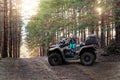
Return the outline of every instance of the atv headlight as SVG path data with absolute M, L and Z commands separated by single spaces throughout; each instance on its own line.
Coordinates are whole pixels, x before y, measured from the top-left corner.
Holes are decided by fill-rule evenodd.
M 55 49 L 56 48 L 50 48 L 49 50 L 51 51 Z

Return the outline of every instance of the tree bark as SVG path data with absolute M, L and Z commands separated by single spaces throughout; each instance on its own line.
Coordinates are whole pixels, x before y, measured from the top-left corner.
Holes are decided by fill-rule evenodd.
M 2 56 L 3 58 L 8 57 L 8 51 L 7 53 L 8 49 L 8 14 L 7 16 L 8 12 L 8 7 L 7 3 L 8 5 L 7 0 L 4 0 L 4 43 L 3 47 L 4 45 Z
M 104 27 L 105 29 L 104 20 L 104 14 L 102 14 L 101 17 L 101 48 L 104 48 L 106 46 L 105 43 L 105 38 Z
M 115 5 L 115 23 L 116 29 L 115 27 L 116 31 L 116 42 L 119 42 L 120 40 L 120 1 L 116 0 Z
M 12 57 L 12 0 L 10 0 L 10 28 L 9 41 L 9 57 Z

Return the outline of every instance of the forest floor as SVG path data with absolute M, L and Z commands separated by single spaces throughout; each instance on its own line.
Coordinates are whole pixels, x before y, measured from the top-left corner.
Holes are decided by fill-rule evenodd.
M 5 58 L 1 60 L 0 61 L 0 80 L 120 80 L 120 57 L 119 55 L 101 56 L 102 51 L 100 49 L 98 52 L 98 56 L 96 61 L 94 65 L 92 66 L 84 66 L 79 63 L 80 62 L 68 63 L 64 65 L 58 66 L 51 66 L 48 64 L 47 57 L 41 57 L 29 58 L 13 59 L 9 58 Z

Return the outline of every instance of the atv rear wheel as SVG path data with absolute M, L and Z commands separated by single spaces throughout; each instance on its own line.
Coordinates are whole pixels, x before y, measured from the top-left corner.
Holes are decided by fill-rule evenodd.
M 86 66 L 88 66 L 92 65 L 95 61 L 95 55 L 93 53 L 89 52 L 85 52 L 81 55 L 80 59 L 81 63 Z
M 60 55 L 56 53 L 52 53 L 54 54 L 50 54 L 48 57 L 48 60 L 49 64 L 53 66 L 60 65 L 62 64 L 62 59 Z

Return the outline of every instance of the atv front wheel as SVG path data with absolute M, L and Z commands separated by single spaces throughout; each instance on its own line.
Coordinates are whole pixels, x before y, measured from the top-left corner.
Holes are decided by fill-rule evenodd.
M 88 66 L 92 65 L 95 61 L 95 55 L 93 53 L 89 52 L 85 52 L 81 55 L 80 59 L 81 63 L 86 66 Z
M 62 64 L 62 59 L 60 55 L 56 53 L 52 53 L 54 54 L 50 54 L 48 57 L 48 60 L 49 64 L 53 66 L 60 65 Z

